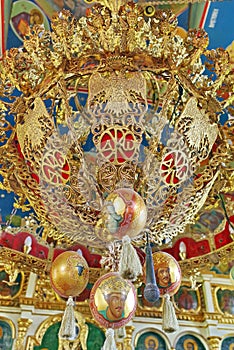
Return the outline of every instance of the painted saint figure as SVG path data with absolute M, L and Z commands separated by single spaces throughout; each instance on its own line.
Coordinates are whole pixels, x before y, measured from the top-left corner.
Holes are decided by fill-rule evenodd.
M 90 293 L 90 309 L 95 320 L 101 325 L 107 329 L 108 328 L 116 329 L 122 327 L 130 321 L 134 314 L 136 309 L 137 303 L 136 292 L 133 284 L 129 281 L 125 279 L 118 273 L 114 272 L 110 272 L 102 276 L 97 280 L 92 289 Z
M 190 293 L 188 289 L 189 288 L 184 287 L 182 288 L 181 289 L 182 293 L 180 295 L 178 299 L 178 304 L 179 308 L 182 308 L 186 310 L 194 309 L 196 303 L 195 302 L 192 295 Z
M 12 24 L 14 28 L 20 37 L 22 38 L 29 33 L 29 29 L 34 25 L 38 24 L 42 24 L 44 19 L 42 14 L 39 10 L 35 9 L 31 9 L 29 13 L 25 12 L 22 12 L 18 14 L 11 18 Z
M 144 342 L 145 348 L 147 350 L 157 350 L 158 348 L 159 343 L 157 338 L 155 336 L 151 336 L 151 335 L 146 337 Z
M 181 271 L 178 263 L 174 257 L 169 254 L 165 252 L 157 252 L 153 253 L 153 260 L 156 283 L 160 291 L 161 296 L 165 294 L 173 295 L 177 292 L 179 287 L 181 283 Z
M 198 350 L 198 346 L 195 340 L 189 338 L 185 340 L 183 344 L 183 349 L 186 350 Z
M 157 268 L 155 273 L 156 277 L 156 281 L 159 288 L 168 288 L 171 284 L 171 280 L 170 269 L 167 263 L 163 264 L 158 269 Z
M 106 308 L 102 310 L 98 310 L 99 314 L 100 314 L 107 320 L 111 322 L 119 321 L 120 320 L 124 318 L 125 318 L 125 311 L 124 313 L 125 304 L 128 294 L 130 290 L 130 286 L 126 283 L 126 284 L 121 281 L 117 278 L 109 280 L 101 285 L 100 286 L 101 291 L 107 304 Z
M 124 318 L 124 309 L 126 298 L 126 294 L 120 293 L 118 293 L 114 292 L 116 293 L 111 293 L 105 296 L 105 299 L 108 305 L 108 307 L 104 310 L 99 311 L 99 313 L 103 315 L 105 319 L 107 319 L 109 321 L 116 321 L 121 319 Z

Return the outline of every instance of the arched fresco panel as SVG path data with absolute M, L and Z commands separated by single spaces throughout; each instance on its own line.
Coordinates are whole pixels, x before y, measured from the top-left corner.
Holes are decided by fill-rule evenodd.
M 2 318 L 0 318 L 0 350 L 13 350 L 14 332 L 13 326 L 11 321 L 8 322 L 8 321 Z
M 223 340 L 221 346 L 221 350 L 234 350 L 234 335 L 229 337 L 228 337 Z
M 190 334 L 186 334 L 179 338 L 179 340 L 177 341 L 175 349 L 178 350 L 206 350 L 206 348 L 199 338 L 195 336 Z
M 40 345 L 34 345 L 33 350 L 53 350 L 64 349 L 63 345 L 61 341 L 59 341 L 58 335 L 61 322 L 56 322 L 49 326 L 45 332 L 42 338 Z M 87 342 L 86 341 L 87 346 L 87 350 L 101 350 L 102 347 L 105 340 L 105 335 L 103 331 L 95 325 L 87 322 L 88 327 Z M 78 337 L 76 340 L 70 342 L 66 341 L 66 346 L 70 346 L 71 349 L 80 349 L 80 341 Z
M 135 350 L 169 350 L 169 348 L 164 339 L 160 334 L 151 330 L 149 331 L 146 330 L 143 334 L 141 334 L 137 340 L 136 347 L 135 345 Z
M 43 337 L 41 345 L 37 346 L 34 346 L 34 350 L 58 350 L 58 344 L 59 346 L 58 338 L 58 334 L 61 322 L 56 322 L 56 323 L 50 326 L 46 331 Z

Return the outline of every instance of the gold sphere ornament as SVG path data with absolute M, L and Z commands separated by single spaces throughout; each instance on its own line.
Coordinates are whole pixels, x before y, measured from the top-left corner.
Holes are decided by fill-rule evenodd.
M 137 303 L 136 293 L 135 289 L 133 285 L 130 281 L 123 279 L 117 272 L 111 272 L 102 276 L 97 280 L 92 289 L 90 295 L 90 309 L 95 320 L 102 326 L 106 328 L 111 328 L 116 329 L 122 327 L 130 321 L 134 314 L 136 309 Z
M 101 218 L 98 222 L 96 228 L 96 232 L 100 239 L 104 241 L 112 241 L 118 239 L 122 239 L 126 234 L 131 238 L 138 236 L 145 226 L 147 218 L 147 211 L 146 206 L 143 199 L 137 192 L 130 188 L 119 188 L 112 192 L 107 196 L 103 206 Z
M 177 261 L 174 257 L 167 253 L 163 252 L 154 252 L 153 255 L 153 263 L 156 280 L 156 282 L 160 292 L 161 297 L 166 294 L 173 295 L 177 292 L 180 286 L 182 276 L 180 267 Z
M 84 290 L 88 283 L 89 279 L 89 268 L 87 263 L 83 256 L 78 253 L 74 251 L 66 251 L 57 256 L 53 262 L 51 267 L 50 276 L 51 284 L 56 293 L 62 297 L 68 298 L 69 296 L 74 297 L 79 295 Z

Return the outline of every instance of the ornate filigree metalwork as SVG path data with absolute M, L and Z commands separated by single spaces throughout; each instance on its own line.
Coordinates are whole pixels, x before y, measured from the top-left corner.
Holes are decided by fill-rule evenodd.
M 28 330 L 33 321 L 29 319 L 25 318 L 20 318 L 17 320 L 18 324 L 18 334 L 15 343 L 15 349 L 18 350 L 22 349 L 24 347 L 25 337 Z
M 7 50 L 1 63 L 0 82 L 1 99 L 0 154 L 2 161 L 0 168 L 4 188 L 20 196 L 18 205 L 23 205 L 27 199 L 44 227 L 43 238 L 70 244 L 74 241 L 106 249 L 105 238 L 97 236 L 96 226 L 102 214 L 102 209 L 107 193 L 122 186 L 133 188 L 143 197 L 148 209 L 147 229 L 153 242 L 160 245 L 166 239 L 170 239 L 183 231 L 203 206 L 215 205 L 217 192 L 233 188 L 233 127 L 231 118 L 233 97 L 233 79 L 227 51 L 220 49 L 207 51 L 208 37 L 203 30 L 190 30 L 184 39 L 177 34 L 177 17 L 170 11 L 158 10 L 149 18 L 144 17 L 144 6 L 130 2 L 117 1 L 109 2 L 102 0 L 89 9 L 86 17 L 76 19 L 66 10 L 53 17 L 51 33 L 36 25 L 27 35 L 22 48 Z M 219 118 L 223 112 L 227 113 L 227 122 L 223 126 Z M 141 233 L 135 240 L 135 244 L 140 245 L 145 241 Z M 21 93 L 15 94 L 15 88 Z
M 184 260 L 179 262 L 182 270 L 183 272 L 183 276 L 188 278 L 192 275 L 199 274 L 210 269 L 211 269 L 214 264 L 214 262 L 226 263 L 232 259 L 234 252 L 234 243 L 230 243 L 224 247 L 217 249 L 213 252 L 206 254 L 202 255 L 198 257 L 187 259 Z

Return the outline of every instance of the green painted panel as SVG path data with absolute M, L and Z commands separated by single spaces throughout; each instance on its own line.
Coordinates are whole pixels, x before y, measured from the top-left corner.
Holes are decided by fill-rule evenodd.
M 102 347 L 105 340 L 105 336 L 103 331 L 98 328 L 98 327 L 94 325 L 89 323 L 88 325 L 89 327 L 89 333 L 87 341 L 87 346 L 88 350 L 101 350 Z
M 155 332 L 149 331 L 147 332 L 146 332 L 139 337 L 135 350 L 144 350 L 148 349 L 149 350 L 153 349 L 162 350 L 168 350 L 168 346 L 166 344 L 165 340 L 158 334 Z
M 0 323 L 0 350 L 12 350 L 13 343 L 12 334 L 12 330 L 10 326 L 7 322 L 1 320 Z
M 58 322 L 49 327 L 45 333 L 43 338 L 42 340 L 42 344 L 39 346 L 34 346 L 34 350 L 42 350 L 40 349 L 47 350 L 45 349 L 52 350 L 57 350 L 58 348 L 59 343 L 58 342 L 58 334 L 60 326 L 60 322 Z
M 61 322 L 58 322 L 53 325 L 49 327 L 45 333 L 40 346 L 34 346 L 34 350 L 58 350 L 59 343 L 58 338 L 58 334 Z M 105 340 L 105 336 L 103 331 L 101 330 L 96 326 L 88 323 L 89 331 L 87 342 L 87 346 L 88 350 L 101 350 L 102 347 Z M 1 347 L 0 350 L 2 350 Z

